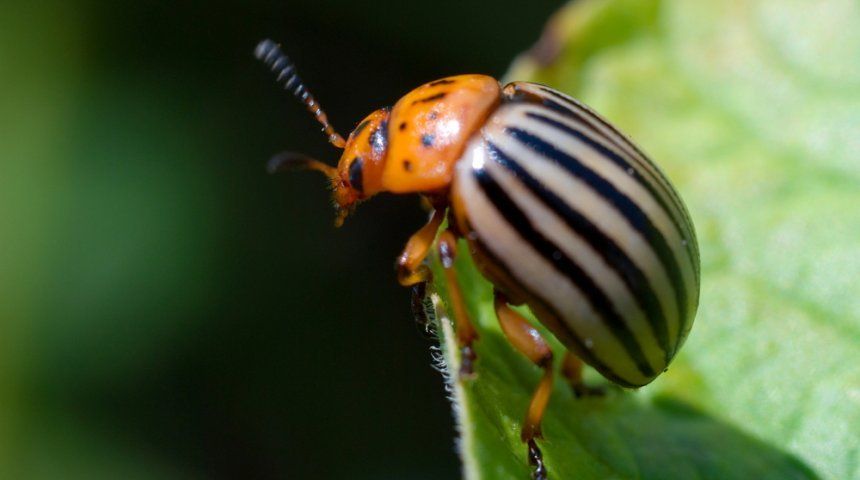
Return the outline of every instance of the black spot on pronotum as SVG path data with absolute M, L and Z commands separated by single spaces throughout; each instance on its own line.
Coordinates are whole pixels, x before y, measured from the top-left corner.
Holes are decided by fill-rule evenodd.
M 404 131 L 407 127 L 407 122 L 403 121 L 405 122 L 401 122 L 398 127 L 400 131 Z
M 361 192 L 363 189 L 363 159 L 360 157 L 356 157 L 352 162 L 349 167 L 348 176 L 349 174 L 349 182 L 352 188 L 357 191 Z
M 428 134 L 423 134 L 421 138 L 422 145 L 425 147 L 432 147 L 433 145 L 434 139 L 434 135 Z
M 404 159 L 402 163 L 403 167 L 405 171 L 410 172 L 412 169 L 412 165 L 410 160 L 406 159 Z
M 424 103 L 430 102 L 444 98 L 447 94 L 447 92 L 441 92 L 427 97 L 413 101 L 413 104 Z
M 429 113 L 428 118 L 431 120 L 436 120 L 438 116 L 438 112 L 437 112 L 434 110 Z
M 442 79 L 431 82 L 427 85 L 430 86 L 435 86 L 449 84 L 456 83 L 456 81 L 451 79 Z

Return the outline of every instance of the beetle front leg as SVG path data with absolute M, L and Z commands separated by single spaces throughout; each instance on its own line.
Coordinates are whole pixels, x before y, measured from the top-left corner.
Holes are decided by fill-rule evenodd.
M 440 235 L 438 242 L 438 250 L 448 286 L 450 300 L 454 315 L 455 330 L 461 355 L 460 377 L 472 376 L 474 363 L 477 358 L 472 345 L 474 341 L 478 339 L 478 334 L 471 322 L 461 292 L 454 267 L 454 263 L 456 256 L 456 238 L 450 230 L 447 230 Z
M 425 335 L 427 335 L 427 324 L 428 320 L 424 306 L 424 302 L 426 291 L 426 283 L 431 277 L 431 273 L 428 267 L 423 263 L 429 252 L 439 227 L 444 219 L 444 209 L 435 208 L 427 224 L 411 236 L 397 261 L 397 271 L 398 281 L 402 286 L 411 287 L 411 307 L 417 323 Z
M 528 446 L 529 463 L 533 466 L 533 479 L 538 480 L 545 480 L 548 474 L 542 458 L 542 454 L 536 443 L 536 439 L 542 438 L 541 422 L 553 389 L 553 353 L 546 342 L 535 327 L 509 306 L 506 298 L 501 292 L 495 291 L 494 307 L 502 330 L 510 343 L 520 352 L 535 364 L 543 369 L 543 375 L 531 399 L 521 431 L 521 438 Z
M 445 210 L 437 207 L 433 212 L 427 224 L 411 236 L 397 261 L 397 268 L 398 282 L 403 286 L 409 287 L 425 282 L 430 279 L 430 270 L 423 262 L 429 253 L 434 239 L 445 215 Z

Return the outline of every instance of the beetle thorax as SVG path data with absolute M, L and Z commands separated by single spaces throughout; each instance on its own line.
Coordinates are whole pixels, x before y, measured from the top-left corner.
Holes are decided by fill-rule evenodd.
M 482 75 L 459 75 L 430 82 L 415 89 L 399 100 L 392 109 L 389 124 L 390 141 L 387 155 L 388 157 L 382 178 L 382 184 L 385 189 L 397 193 L 426 193 L 448 189 L 453 178 L 454 165 L 470 139 L 498 104 L 500 99 L 500 86 L 494 78 Z
M 430 82 L 411 91 L 397 102 L 394 107 L 377 110 L 361 121 L 349 137 L 337 169 L 337 176 L 332 179 L 335 202 L 342 215 L 346 215 L 357 202 L 381 192 L 433 194 L 447 190 L 454 176 L 454 165 L 463 152 L 467 143 L 499 103 L 501 88 L 494 78 L 482 75 L 460 75 Z

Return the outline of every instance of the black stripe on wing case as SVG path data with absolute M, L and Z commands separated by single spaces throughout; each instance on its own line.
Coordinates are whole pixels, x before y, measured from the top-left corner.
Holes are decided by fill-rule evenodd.
M 685 233 L 689 231 L 686 225 L 682 226 L 662 197 L 656 190 L 653 183 L 644 178 L 629 162 L 615 152 L 585 133 L 544 115 L 534 112 L 526 112 L 526 116 L 559 130 L 578 139 L 612 162 L 636 180 L 641 186 L 647 190 L 651 197 L 655 200 L 670 219 L 679 236 L 689 242 Z M 691 264 L 696 268 L 697 262 L 691 249 L 685 249 Z M 682 211 L 681 207 L 676 208 Z
M 657 166 L 653 164 L 643 152 L 615 127 L 600 117 L 584 105 L 545 86 L 534 84 L 542 92 L 536 92 L 532 90 L 524 90 L 520 86 L 510 99 L 514 101 L 541 105 L 557 113 L 580 122 L 597 137 L 602 138 L 627 154 L 625 147 L 629 147 L 643 159 L 636 163 L 643 167 L 653 181 L 659 184 L 664 192 L 668 193 L 673 203 L 677 208 L 685 221 L 692 236 L 695 237 L 695 235 L 689 215 L 671 184 Z M 615 133 L 620 140 L 613 139 L 594 127 L 595 122 Z M 694 269 L 698 272 L 698 250 L 693 252 L 697 261 L 694 265 Z M 547 96 L 551 96 L 565 104 L 564 105 Z M 697 245 L 693 245 L 693 249 L 697 249 Z
M 692 265 L 697 277 L 699 276 L 699 256 L 698 245 L 692 221 L 686 208 L 677 193 L 663 173 L 636 144 L 628 140 L 626 136 L 613 125 L 595 113 L 585 105 L 550 88 L 540 85 L 539 89 L 546 93 L 584 113 L 585 117 L 573 110 L 544 97 L 544 105 L 560 113 L 578 120 L 595 133 L 623 151 L 625 145 L 629 147 L 645 161 L 640 162 L 657 182 L 663 187 L 663 191 L 667 192 L 683 218 L 689 234 L 691 238 L 686 238 L 682 230 L 682 235 L 688 242 L 690 253 L 694 259 Z M 608 129 L 620 138 L 623 145 L 617 141 L 596 130 L 592 125 L 593 121 Z M 553 104 L 548 106 L 547 102 Z
M 560 150 L 541 138 L 522 129 L 514 127 L 506 127 L 505 132 L 520 143 L 565 169 L 573 176 L 583 181 L 619 211 L 629 224 L 643 236 L 657 255 L 669 275 L 676 297 L 679 315 L 679 335 L 686 322 L 687 312 L 687 296 L 685 284 L 677 260 L 662 234 L 635 202 L 618 190 L 608 181 L 584 165 L 575 158 Z
M 653 174 L 647 170 L 650 178 L 645 178 L 640 171 L 621 155 L 595 139 L 595 137 L 601 138 L 623 150 L 615 141 L 596 130 L 578 113 L 547 99 L 545 103 L 551 103 L 559 108 L 550 108 L 565 116 L 577 120 L 584 126 L 590 130 L 589 134 L 546 116 L 533 112 L 527 112 L 526 116 L 563 131 L 585 143 L 593 149 L 597 151 L 631 176 L 639 184 L 648 191 L 651 196 L 668 215 L 681 238 L 686 238 L 685 232 L 689 231 L 689 223 L 684 209 L 679 205 L 680 201 L 672 188 L 659 172 Z M 681 220 L 676 217 L 664 198 L 655 187 L 655 182 L 661 191 L 666 193 L 675 208 L 682 216 Z M 636 163 L 642 166 L 642 161 Z
M 528 218 L 508 196 L 500 185 L 483 169 L 472 170 L 479 186 L 486 196 L 524 242 L 528 244 L 545 259 L 561 274 L 568 279 L 581 290 L 596 313 L 602 318 L 605 325 L 624 348 L 643 376 L 650 378 L 654 376 L 654 372 L 634 336 L 615 309 L 606 295 L 584 271 L 532 225 Z
M 669 342 L 667 322 L 661 305 L 649 281 L 638 267 L 616 243 L 583 215 L 527 172 L 523 167 L 493 144 L 488 142 L 489 157 L 503 167 L 510 171 L 536 196 L 551 210 L 566 222 L 568 226 L 588 243 L 603 259 L 609 267 L 617 273 L 629 290 L 637 304 L 644 313 L 658 343 L 665 353 L 667 364 L 671 353 Z
M 642 159 L 641 163 L 654 178 L 678 205 L 683 204 L 669 181 L 656 165 L 652 163 L 644 152 L 613 125 L 601 117 L 588 107 L 574 99 L 566 96 L 545 86 L 540 86 L 539 89 L 569 106 L 563 109 L 571 116 L 585 125 L 591 130 L 623 151 L 628 147 Z M 594 127 L 595 122 L 615 134 L 621 140 L 616 140 L 601 132 Z M 680 209 L 682 214 L 689 221 L 686 210 Z
M 530 290 L 520 283 L 507 267 L 505 263 L 500 260 L 484 242 L 479 236 L 469 240 L 480 254 L 497 268 L 501 270 L 505 276 L 522 290 L 521 294 L 525 296 L 526 303 L 533 309 L 540 309 L 552 316 L 559 328 L 563 328 L 567 337 L 575 343 L 574 353 L 582 360 L 600 372 L 608 379 L 622 386 L 633 388 L 640 386 L 622 378 L 596 357 L 590 348 L 585 345 L 567 323 L 563 321 L 562 317 L 554 307 L 541 295 Z
M 578 121 L 597 137 L 600 137 L 623 152 L 627 153 L 625 146 L 631 147 L 645 160 L 636 163 L 644 168 L 647 172 L 653 176 L 655 167 L 650 163 L 644 155 L 629 142 L 624 142 L 625 137 L 613 127 L 605 122 L 601 121 L 592 113 L 583 107 L 557 93 L 541 86 L 542 93 L 532 91 L 520 93 L 514 100 L 543 106 L 565 117 Z M 594 120 L 618 134 L 622 141 L 620 142 L 599 131 L 594 125 Z M 657 171 L 658 182 L 666 184 L 669 182 Z M 547 97 L 541 93 L 551 94 L 556 100 Z M 586 116 L 581 115 L 579 111 L 584 112 Z

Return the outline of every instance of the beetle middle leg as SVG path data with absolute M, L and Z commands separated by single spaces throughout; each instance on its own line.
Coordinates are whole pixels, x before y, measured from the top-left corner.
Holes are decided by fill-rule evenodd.
M 507 298 L 498 289 L 495 293 L 494 307 L 502 330 L 510 343 L 536 365 L 543 369 L 543 375 L 531 399 L 521 431 L 521 438 L 528 446 L 529 463 L 534 467 L 533 478 L 537 480 L 545 480 L 547 475 L 541 452 L 536 443 L 536 439 L 542 438 L 541 427 L 541 421 L 549 401 L 553 386 L 553 353 L 546 342 L 534 326 L 509 306 Z

